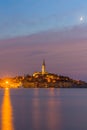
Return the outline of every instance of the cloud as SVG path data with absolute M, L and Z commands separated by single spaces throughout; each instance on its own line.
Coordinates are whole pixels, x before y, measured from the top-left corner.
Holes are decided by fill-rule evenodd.
M 44 58 L 46 59 L 47 69 L 49 72 L 53 72 L 55 73 L 69 75 L 76 78 L 83 79 L 87 80 L 85 77 L 86 75 L 87 77 L 87 62 L 86 58 L 87 54 L 87 39 L 86 35 L 87 29 L 87 25 L 82 25 L 78 26 L 74 26 L 73 28 L 66 28 L 62 30 L 51 30 L 27 36 L 13 38 L 11 39 L 0 40 L 0 68 L 1 68 L 0 72 L 1 76 L 3 74 L 8 70 L 8 73 L 13 73 L 14 75 L 18 73 L 24 74 L 25 73 L 32 73 L 35 71 L 40 71 L 42 61 Z

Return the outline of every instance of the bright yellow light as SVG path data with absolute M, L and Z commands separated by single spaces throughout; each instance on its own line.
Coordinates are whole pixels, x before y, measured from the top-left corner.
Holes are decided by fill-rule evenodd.
M 10 82 L 7 81 L 4 83 L 8 84 Z
M 7 90 L 8 90 L 8 88 L 4 88 Z

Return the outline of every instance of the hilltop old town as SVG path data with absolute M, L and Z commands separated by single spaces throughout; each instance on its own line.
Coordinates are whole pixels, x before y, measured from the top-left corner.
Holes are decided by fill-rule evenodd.
M 83 81 L 79 80 L 74 80 L 66 76 L 56 75 L 58 74 L 49 73 L 46 71 L 46 67 L 45 60 L 43 60 L 42 67 L 42 68 L 41 72 L 36 72 L 32 74 L 34 75 L 28 75 L 28 74 L 23 76 L 19 76 L 13 77 L 4 78 L 0 79 L 0 88 L 85 88 L 87 87 L 87 83 Z

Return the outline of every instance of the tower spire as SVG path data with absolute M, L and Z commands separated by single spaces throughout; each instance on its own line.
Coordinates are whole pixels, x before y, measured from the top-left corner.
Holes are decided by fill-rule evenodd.
M 42 75 L 45 74 L 46 70 L 45 60 L 43 58 L 42 69 Z
M 45 60 L 43 58 L 43 64 L 45 67 Z

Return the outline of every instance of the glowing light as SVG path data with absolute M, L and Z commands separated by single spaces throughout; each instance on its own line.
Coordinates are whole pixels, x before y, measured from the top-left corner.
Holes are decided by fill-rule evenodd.
M 7 90 L 8 90 L 8 88 L 4 88 Z
M 7 81 L 4 83 L 8 84 L 10 82 Z
M 84 17 L 82 15 L 80 18 L 81 23 L 82 22 L 84 21 Z

